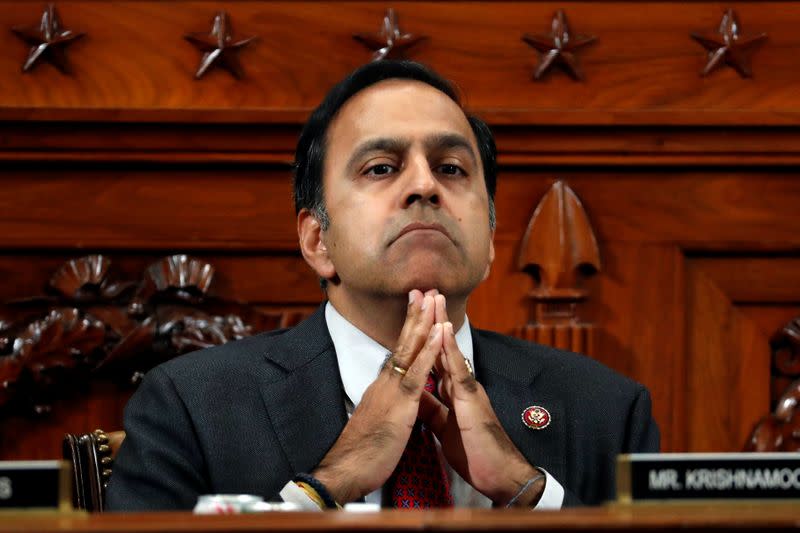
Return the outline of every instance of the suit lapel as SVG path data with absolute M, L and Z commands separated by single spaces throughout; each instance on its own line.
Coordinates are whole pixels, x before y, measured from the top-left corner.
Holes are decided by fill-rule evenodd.
M 268 364 L 276 364 L 284 371 L 276 376 L 276 372 L 263 372 L 261 385 L 261 393 L 274 430 L 292 469 L 296 472 L 308 472 L 318 464 L 339 436 L 347 420 L 343 390 L 335 352 L 324 320 L 324 303 L 313 315 L 296 327 L 282 335 L 265 356 Z
M 532 465 L 543 468 L 557 479 L 564 479 L 565 461 L 566 421 L 563 402 L 544 384 L 537 381 L 541 368 L 533 346 L 524 352 L 518 348 L 493 338 L 494 334 L 484 335 L 480 330 L 472 329 L 477 380 L 481 382 L 504 429 L 516 446 Z M 528 428 L 522 421 L 522 413 L 530 406 L 544 407 L 551 414 L 551 422 L 546 428 L 538 430 Z

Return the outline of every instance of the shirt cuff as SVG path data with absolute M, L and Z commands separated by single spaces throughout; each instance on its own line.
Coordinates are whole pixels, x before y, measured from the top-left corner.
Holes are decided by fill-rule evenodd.
M 322 511 L 318 504 L 311 499 L 308 494 L 293 481 L 289 481 L 281 490 L 279 494 L 283 501 L 293 503 L 299 506 L 301 511 Z
M 560 483 L 550 474 L 545 470 L 541 468 L 537 468 L 545 474 L 545 486 L 542 494 L 538 502 L 533 508 L 535 510 L 557 510 L 561 509 L 563 504 L 565 493 L 564 489 Z

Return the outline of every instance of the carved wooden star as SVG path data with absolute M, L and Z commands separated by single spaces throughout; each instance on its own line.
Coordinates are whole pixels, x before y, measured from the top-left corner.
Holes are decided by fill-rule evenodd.
M 65 54 L 65 48 L 72 42 L 86 34 L 62 29 L 54 4 L 49 4 L 42 15 L 40 24 L 38 28 L 12 28 L 12 32 L 32 47 L 22 68 L 23 72 L 28 72 L 41 60 L 49 62 L 64 74 L 69 74 L 71 70 Z
M 709 33 L 691 33 L 691 37 L 701 44 L 708 52 L 708 62 L 700 75 L 705 76 L 723 64 L 727 64 L 735 69 L 741 77 L 748 78 L 752 76 L 749 53 L 753 47 L 767 38 L 767 33 L 762 33 L 753 37 L 744 38 L 739 35 L 740 27 L 737 16 L 732 9 L 728 9 L 723 15 L 717 34 Z
M 521 39 L 540 53 L 540 61 L 533 75 L 534 79 L 539 80 L 554 65 L 560 65 L 574 80 L 583 80 L 583 74 L 579 66 L 575 51 L 595 41 L 597 37 L 571 33 L 563 10 L 558 10 L 553 17 L 551 25 L 552 29 L 550 35 L 534 34 L 525 34 Z
M 235 42 L 232 36 L 232 30 L 229 16 L 226 12 L 222 11 L 217 13 L 213 21 L 212 29 L 210 33 L 195 32 L 186 34 L 184 38 L 204 53 L 195 75 L 195 79 L 200 79 L 212 66 L 216 65 L 229 71 L 236 79 L 244 78 L 244 72 L 238 57 L 238 53 L 240 49 L 254 41 L 257 37 L 253 36 Z
M 420 36 L 408 33 L 404 33 L 400 30 L 394 9 L 388 9 L 384 17 L 380 31 L 376 34 L 362 33 L 353 35 L 353 38 L 360 42 L 373 51 L 372 61 L 378 61 L 383 59 L 392 58 L 398 59 L 403 58 L 405 51 L 419 42 L 428 38 L 425 36 Z

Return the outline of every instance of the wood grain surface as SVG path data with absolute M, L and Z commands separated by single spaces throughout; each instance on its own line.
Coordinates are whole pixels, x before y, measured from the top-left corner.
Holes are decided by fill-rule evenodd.
M 593 357 L 649 387 L 665 451 L 738 450 L 753 423 L 770 409 L 769 336 L 800 310 L 800 68 L 800 3 L 795 0 L 725 4 L 703 0 L 658 2 L 596 0 L 555 4 L 538 2 L 400 1 L 393 3 L 401 29 L 430 37 L 408 51 L 408 57 L 430 64 L 460 87 L 467 107 L 488 120 L 497 138 L 500 168 L 497 198 L 496 259 L 490 276 L 472 295 L 468 314 L 473 325 L 509 334 L 530 321 L 533 280 L 516 265 L 524 233 L 536 205 L 555 181 L 562 180 L 579 196 L 598 242 L 603 271 L 576 284 L 587 296 L 577 316 L 595 325 Z M 298 252 L 289 168 L 300 126 L 328 88 L 349 70 L 369 60 L 370 52 L 352 38 L 353 33 L 377 31 L 387 5 L 378 1 L 338 2 L 72 0 L 56 3 L 63 27 L 88 33 L 66 50 L 75 75 L 64 76 L 48 63 L 22 74 L 27 48 L 9 29 L 38 24 L 45 4 L 23 0 L 0 0 L 0 276 L 0 301 L 40 294 L 52 273 L 66 259 L 92 253 L 106 253 L 123 274 L 134 280 L 153 259 L 177 252 L 198 256 L 217 267 L 213 292 L 267 309 L 312 309 L 324 296 Z M 122 408 L 131 390 L 100 380 L 73 397 L 61 399 L 50 417 L 0 419 L 0 459 L 59 457 L 61 433 L 120 428 Z M 578 83 L 556 69 L 537 83 L 530 79 L 539 58 L 521 39 L 523 33 L 547 33 L 554 11 L 564 9 L 573 32 L 597 35 L 598 41 L 578 53 L 587 80 Z M 728 66 L 701 78 L 707 52 L 689 37 L 690 31 L 715 31 L 727 7 L 735 8 L 744 36 L 765 32 L 769 38 L 752 54 L 753 79 L 743 79 Z M 240 53 L 246 76 L 239 83 L 225 71 L 211 70 L 201 81 L 193 78 L 201 56 L 182 36 L 207 30 L 220 7 L 229 12 L 235 37 L 259 36 Z
M 800 90 L 800 72 L 796 67 L 800 38 L 793 21 L 800 20 L 800 6 L 792 2 L 742 2 L 735 5 L 744 34 L 766 32 L 769 38 L 753 55 L 754 79 L 741 79 L 733 69 L 726 67 L 703 79 L 699 74 L 706 62 L 706 51 L 689 37 L 691 31 L 716 31 L 726 5 L 713 2 L 567 2 L 558 5 L 534 2 L 398 2 L 395 7 L 402 29 L 430 37 L 410 50 L 409 57 L 429 64 L 462 87 L 468 107 L 497 124 L 797 124 L 800 118 L 796 103 Z M 45 63 L 24 76 L 21 70 L 27 47 L 8 30 L 0 33 L 0 118 L 136 120 L 298 123 L 319 100 L 329 86 L 353 68 L 369 60 L 370 54 L 352 35 L 377 30 L 386 6 L 379 2 L 225 2 L 236 37 L 258 36 L 259 40 L 239 53 L 247 76 L 241 83 L 222 70 L 211 71 L 200 81 L 193 79 L 200 55 L 182 36 L 188 32 L 209 32 L 212 18 L 220 6 L 211 2 L 124 2 L 67 1 L 57 4 L 63 27 L 87 33 L 67 51 L 75 75 L 67 78 Z M 574 32 L 596 35 L 599 41 L 579 52 L 587 81 L 575 82 L 557 70 L 536 83 L 530 78 L 539 58 L 521 39 L 523 33 L 547 33 L 555 8 L 564 9 Z M 0 28 L 38 25 L 42 6 L 34 2 L 2 0 Z
M 430 511 L 389 510 L 376 513 L 329 512 L 325 513 L 274 513 L 257 515 L 196 516 L 185 513 L 119 514 L 114 513 L 88 516 L 17 516 L 0 521 L 0 531 L 6 533 L 36 531 L 41 533 L 60 532 L 121 532 L 144 531 L 159 533 L 197 531 L 207 533 L 229 531 L 446 531 L 581 531 L 592 530 L 615 531 L 662 531 L 678 529 L 685 531 L 732 528 L 738 531 L 787 530 L 797 529 L 800 512 L 793 504 L 716 503 L 718 504 L 616 506 L 533 513 L 523 510 L 479 510 L 461 509 Z

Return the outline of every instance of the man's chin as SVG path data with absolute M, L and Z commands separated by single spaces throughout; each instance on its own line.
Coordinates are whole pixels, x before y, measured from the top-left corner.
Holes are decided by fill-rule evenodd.
M 453 277 L 432 275 L 429 273 L 412 276 L 402 276 L 397 279 L 399 283 L 399 293 L 406 293 L 414 289 L 418 289 L 424 293 L 429 290 L 436 289 L 442 294 L 448 295 L 452 294 L 469 293 L 474 287 L 468 287 L 464 281 Z
M 383 274 L 386 286 L 392 288 L 391 292 L 402 294 L 414 289 L 425 291 L 435 289 L 446 295 L 469 294 L 481 280 L 475 278 L 474 274 L 460 259 L 447 254 L 427 254 L 416 250 L 395 263 L 392 268 L 386 269 Z

